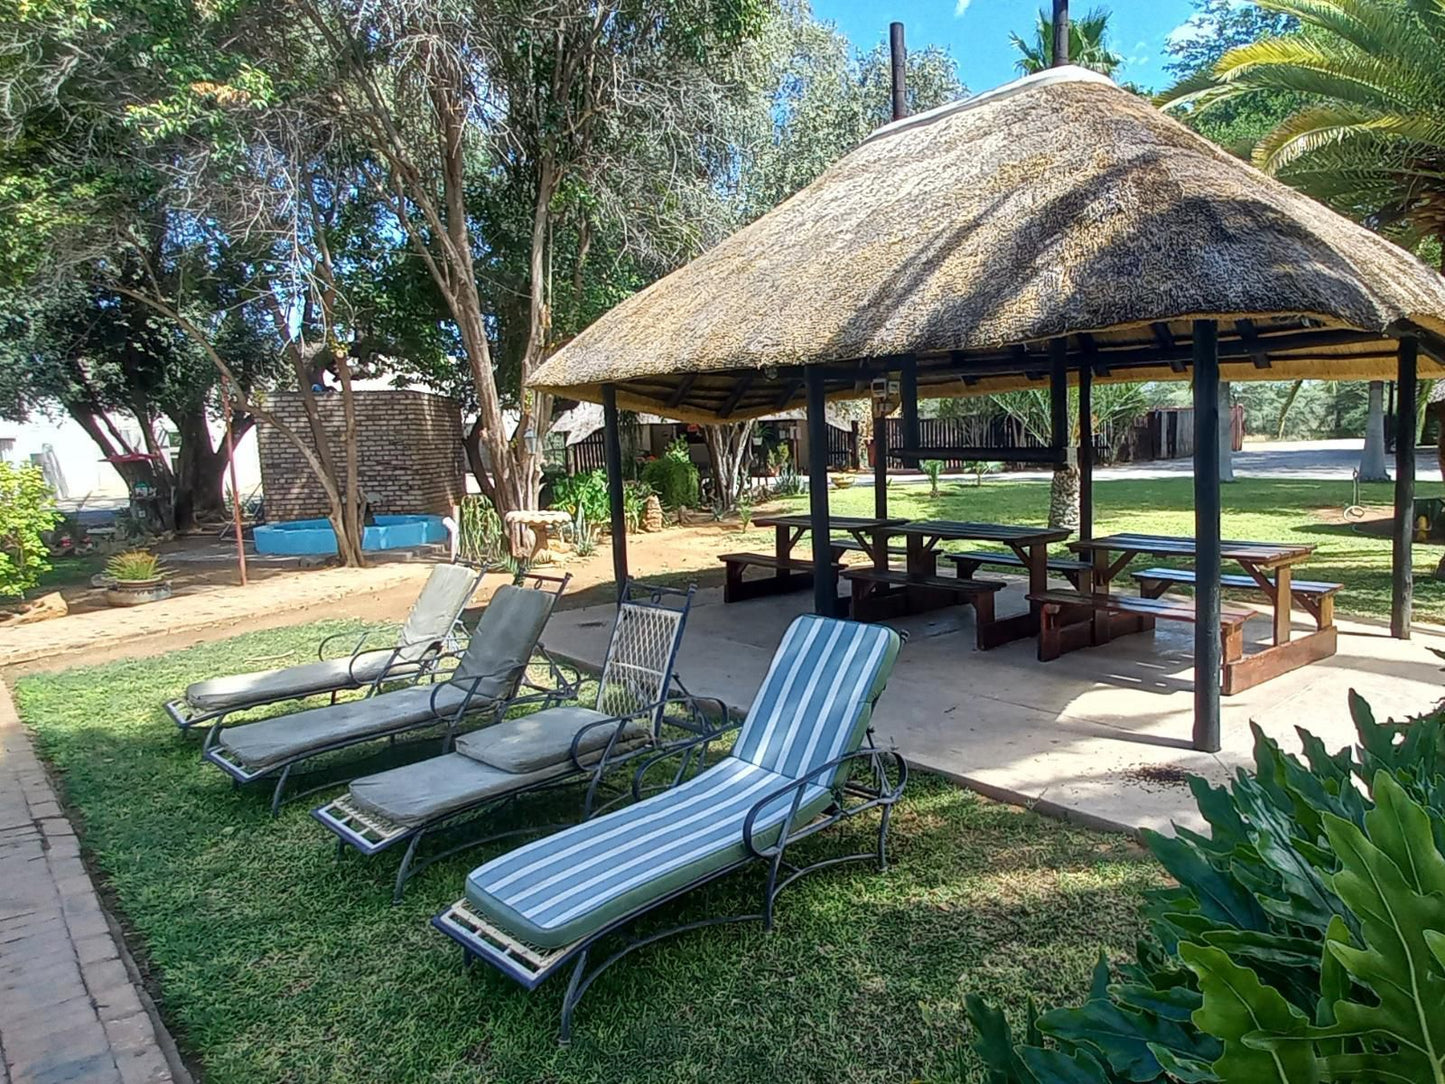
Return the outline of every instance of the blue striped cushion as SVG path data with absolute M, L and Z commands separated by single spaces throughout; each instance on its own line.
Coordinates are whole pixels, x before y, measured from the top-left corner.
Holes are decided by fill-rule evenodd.
M 668 791 L 522 847 L 476 868 L 467 879 L 466 895 L 477 911 L 516 937 L 544 948 L 570 944 L 649 902 L 747 857 L 741 834 L 746 815 L 760 799 L 788 784 L 779 774 L 728 756 L 710 769 Z M 755 836 L 763 845 L 771 842 L 794 797 L 791 793 L 766 806 L 755 822 Z M 798 820 L 804 823 L 833 800 L 826 788 L 807 787 Z
M 889 674 L 899 646 L 899 634 L 884 625 L 871 625 L 804 614 L 790 625 L 755 698 L 732 753 L 737 757 L 794 779 L 858 746 L 870 715 L 869 706 Z

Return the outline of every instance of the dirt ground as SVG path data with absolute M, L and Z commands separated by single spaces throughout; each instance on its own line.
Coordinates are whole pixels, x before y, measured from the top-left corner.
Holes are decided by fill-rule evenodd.
M 349 617 L 369 622 L 401 620 L 427 575 L 429 560 L 378 560 L 365 569 L 297 568 L 294 561 L 252 561 L 249 586 L 240 587 L 232 549 L 206 539 L 204 545 L 174 547 L 169 554 L 175 595 L 169 600 L 129 609 L 108 608 L 100 590 L 80 583 L 61 589 L 71 608 L 69 616 L 26 626 L 0 627 L 0 675 L 9 678 L 30 670 L 50 669 L 162 653 L 246 631 L 308 623 L 329 618 Z M 628 536 L 629 569 L 634 576 L 696 581 L 701 587 L 721 584 L 723 571 L 715 555 L 737 547 L 740 524 L 710 521 Z M 560 604 L 564 609 L 594 604 L 612 594 L 612 548 L 605 542 L 588 558 L 567 554 L 549 570 L 574 577 Z M 504 578 L 490 575 L 471 603 L 481 606 Z

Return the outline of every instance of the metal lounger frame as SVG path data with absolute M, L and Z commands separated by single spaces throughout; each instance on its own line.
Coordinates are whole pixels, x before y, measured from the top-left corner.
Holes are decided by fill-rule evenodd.
M 459 613 L 444 639 L 430 642 L 427 652 L 418 660 L 409 660 L 397 665 L 400 654 L 417 644 L 391 644 L 390 655 L 377 678 L 359 682 L 351 671 L 368 640 L 377 630 L 364 631 L 353 645 L 347 658 L 350 683 L 327 689 L 323 688 L 300 696 L 288 693 L 250 700 L 242 704 L 192 713 L 187 699 L 181 697 L 165 702 L 162 706 L 179 730 L 186 732 L 203 723 L 221 724 L 230 715 L 282 702 L 329 694 L 331 703 L 336 703 L 337 693 L 366 688 L 366 696 L 374 695 L 383 685 L 410 678 L 414 684 L 432 675 L 440 661 L 461 648 L 466 639 L 466 628 Z M 317 661 L 327 661 L 326 646 L 350 633 L 335 633 L 322 639 L 317 646 Z M 497 566 L 473 566 L 476 573 L 470 592 L 475 593 L 487 573 Z M 378 646 L 366 652 L 385 650 Z
M 542 833 L 568 826 L 564 823 L 539 824 L 469 839 L 418 861 L 416 857 L 423 839 L 429 833 L 448 830 L 508 806 L 518 797 L 571 786 L 591 776 L 580 818 L 584 821 L 616 804 L 625 794 L 595 806 L 595 800 L 608 771 L 646 755 L 655 759 L 659 753 L 677 748 L 686 752 L 672 783 L 680 782 L 688 772 L 705 766 L 707 743 L 698 744 L 699 737 L 709 741 L 731 728 L 728 709 L 721 699 L 694 696 L 673 671 L 696 585 L 681 589 L 628 580 L 620 599 L 634 606 L 654 606 L 662 610 L 661 599 L 680 595 L 684 600 L 671 648 L 663 669 L 669 684 L 677 687 L 680 695 L 670 695 L 635 711 L 590 723 L 574 734 L 570 756 L 572 767 L 562 774 L 533 782 L 449 811 L 415 825 L 401 825 L 356 806 L 347 794 L 311 811 L 313 816 L 337 837 L 338 858 L 348 845 L 368 857 L 404 842 L 408 843 L 394 882 L 392 902 L 399 905 L 407 881 L 431 865 L 454 854 L 506 838 Z M 649 745 L 613 756 L 613 751 L 627 722 L 643 716 L 652 716 L 654 723 Z M 682 703 L 690 706 L 693 725 L 672 723 L 694 735 L 680 743 L 662 741 L 660 730 L 666 707 Z M 609 724 L 615 729 L 595 764 L 584 764 L 578 749 L 585 732 Z M 701 704 L 715 705 L 722 727 L 713 731 L 702 723 Z
M 338 739 L 269 765 L 253 768 L 235 758 L 216 743 L 223 728 L 219 720 L 209 729 L 202 750 L 202 758 L 224 771 L 238 787 L 272 775 L 278 775 L 270 806 L 273 817 L 278 815 L 282 803 L 348 781 L 348 777 L 333 777 L 321 784 L 286 796 L 285 791 L 293 768 L 306 761 L 338 750 L 437 727 L 443 727 L 442 752 L 449 750 L 464 719 L 473 712 L 472 699 L 477 687 L 488 675 L 463 680 L 470 685 L 460 706 L 446 714 L 436 711 L 436 696 L 448 684 L 459 684 L 450 679 L 436 684 L 431 697 L 432 717 L 418 722 L 410 722 L 359 736 Z M 525 669 L 514 694 L 491 708 L 493 722 L 515 707 L 534 702 L 544 707 L 554 702 L 574 697 L 581 679 L 576 670 L 557 662 L 539 642 L 534 649 L 534 657 L 540 655 L 548 668 L 554 685 L 545 687 L 534 684 L 526 676 Z M 570 574 L 559 578 L 524 572 L 517 578 L 557 584 L 555 594 L 560 596 L 571 579 Z M 522 689 L 533 690 L 529 695 L 519 695 Z
M 847 862 L 876 859 L 881 872 L 887 868 L 887 835 L 892 811 L 907 783 L 908 763 L 894 751 L 875 748 L 870 727 L 864 746 L 836 758 L 756 801 L 745 820 L 742 834 L 749 853 L 744 859 L 711 872 L 643 904 L 570 945 L 549 949 L 529 945 L 506 934 L 475 913 L 464 897 L 432 917 L 431 924 L 462 946 L 465 964 L 480 958 L 531 990 L 571 961 L 574 966 L 563 1002 L 559 1039 L 563 1044 L 570 1042 L 574 1010 L 592 983 L 610 966 L 635 950 L 672 935 L 712 925 L 757 920 L 771 931 L 776 898 L 787 886 L 808 873 Z M 757 860 L 770 864 L 760 912 L 698 920 L 633 939 L 588 972 L 588 958 L 596 943 L 643 915 L 700 886 L 741 869 Z M 800 867 L 784 861 L 787 847 L 836 823 L 878 807 L 881 811 L 877 847 L 873 850 L 829 858 Z M 872 787 L 851 781 L 835 788 L 835 803 L 808 823 L 793 828 L 807 782 L 857 760 L 868 760 L 873 771 Z M 753 825 L 761 809 L 792 791 L 792 804 L 772 845 L 760 846 L 753 836 Z M 658 760 L 682 751 L 672 750 L 643 764 L 634 777 L 634 791 L 639 790 L 643 773 Z M 887 761 L 892 761 L 896 782 L 889 779 Z

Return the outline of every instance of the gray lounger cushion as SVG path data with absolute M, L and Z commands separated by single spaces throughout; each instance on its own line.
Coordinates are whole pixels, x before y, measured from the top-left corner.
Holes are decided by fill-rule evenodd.
M 393 656 L 395 648 L 381 648 L 356 655 L 317 661 L 289 667 L 215 678 L 191 684 L 186 690 L 186 700 L 196 711 L 209 712 L 362 687 L 377 679 Z M 416 671 L 409 663 L 418 662 L 445 640 L 471 595 L 478 578 L 476 571 L 459 564 L 440 564 L 433 567 L 397 638 L 396 647 L 400 649 L 391 671 L 398 677 L 407 677 Z
M 435 719 L 432 710 L 432 696 L 435 691 L 439 711 L 458 708 L 466 693 L 450 683 L 439 685 L 423 684 L 356 700 L 330 705 L 226 729 L 220 733 L 218 744 L 247 767 L 264 768 L 340 742 L 359 742 L 401 727 L 421 726 Z
M 555 597 L 551 592 L 505 585 L 499 589 L 472 633 L 470 643 L 451 679 L 441 685 L 425 684 L 227 729 L 220 735 L 219 744 L 245 765 L 254 768 L 268 767 L 341 742 L 359 742 L 399 728 L 419 727 L 459 709 L 475 681 L 476 687 L 467 710 L 477 712 L 491 709 L 512 695 L 541 634 Z M 431 710 L 435 692 L 437 715 Z
M 456 752 L 358 779 L 349 785 L 352 798 L 362 808 L 404 826 L 415 826 L 573 770 L 570 752 L 572 737 L 582 724 L 609 717 L 586 708 L 559 707 L 486 727 L 458 739 Z M 583 765 L 595 763 L 615 728 L 600 727 L 588 732 L 580 748 Z M 630 720 L 614 750 L 614 755 L 636 750 L 646 744 L 650 731 L 646 724 Z
M 327 693 L 331 691 L 358 688 L 375 680 L 393 654 L 392 648 L 361 653 L 354 659 L 350 656 L 317 661 L 290 667 L 210 679 L 189 685 L 185 699 L 195 710 L 210 711 Z M 414 671 L 414 666 L 402 663 L 397 676 L 404 676 Z
M 610 716 L 589 708 L 569 705 L 546 709 L 470 733 L 457 741 L 457 752 L 506 772 L 525 773 L 570 760 L 571 743 L 579 730 L 590 723 L 606 722 Z M 579 748 L 582 753 L 601 752 L 615 729 L 615 725 L 597 726 L 587 731 Z M 646 738 L 648 731 L 646 724 L 634 720 L 625 725 L 624 738 Z

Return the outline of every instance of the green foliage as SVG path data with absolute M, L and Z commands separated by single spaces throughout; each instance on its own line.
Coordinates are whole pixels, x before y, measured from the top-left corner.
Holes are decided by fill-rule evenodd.
M 1092 391 L 1092 422 L 1096 434 L 1115 424 L 1129 421 L 1145 413 L 1150 408 L 1144 385 L 1136 383 L 1094 384 Z M 1047 443 L 1052 436 L 1051 393 L 1046 389 L 1026 389 L 993 395 L 990 399 L 993 408 L 1002 410 L 1036 440 Z M 1069 441 L 1078 440 L 1078 388 L 1070 387 L 1068 397 Z
M 778 497 L 796 496 L 804 492 L 805 487 L 803 478 L 793 464 L 785 458 L 778 470 L 777 474 L 772 484 L 771 491 L 773 496 Z
M 920 470 L 929 478 L 930 488 L 930 495 L 933 499 L 939 496 L 939 482 L 944 465 L 943 461 L 937 460 L 924 460 L 919 463 Z
M 754 509 L 751 494 L 746 491 L 738 497 L 735 505 L 742 527 L 745 531 L 750 528 Z
M 1303 759 L 1287 754 L 1255 728 L 1255 770 L 1239 773 L 1228 790 L 1194 777 L 1190 784 L 1211 835 L 1179 829 L 1173 838 L 1146 832 L 1147 846 L 1179 885 L 1153 894 L 1143 910 L 1149 933 L 1114 984 L 1104 980 L 1081 1008 L 1051 1010 L 1038 1019 L 1039 1038 L 1013 1044 L 988 1006 L 970 1002 L 976 1049 L 999 1084 L 1038 1084 L 1086 1076 L 1061 1076 L 1058 1056 L 1088 1055 L 1104 1068 L 1088 1078 L 1104 1082 L 1219 1081 L 1228 1084 L 1407 1081 L 1445 1083 L 1445 872 L 1445 709 L 1404 724 L 1377 724 L 1365 701 L 1350 694 L 1360 745 L 1329 754 L 1317 738 L 1301 729 Z
M 1123 57 L 1109 48 L 1108 21 L 1111 13 L 1106 9 L 1096 8 L 1069 18 L 1069 62 L 1111 76 L 1123 62 Z M 1020 56 L 1014 65 L 1021 74 L 1033 74 L 1053 66 L 1053 20 L 1041 10 L 1038 14 L 1033 39 L 1028 42 L 1015 33 L 1010 34 L 1011 43 Z
M 131 550 L 115 554 L 107 560 L 105 568 L 106 575 L 119 583 L 137 583 L 146 582 L 160 578 L 165 572 L 159 557 L 145 550 Z
M 574 548 L 578 556 L 585 557 L 591 556 L 597 549 L 596 532 L 589 519 L 584 505 L 578 504 L 573 512 L 572 531 Z
M 1445 47 L 1445 18 L 1435 0 L 1269 0 L 1269 10 L 1292 19 L 1299 29 L 1254 38 L 1223 53 L 1211 67 L 1186 77 L 1159 97 L 1165 107 L 1194 110 L 1201 116 L 1265 94 L 1289 95 L 1290 111 L 1254 143 L 1253 163 L 1345 213 L 1412 245 L 1438 232 L 1445 205 L 1445 187 L 1436 164 L 1445 153 L 1445 101 L 1439 58 Z
M 642 480 L 630 480 L 624 483 L 623 494 L 624 514 L 628 532 L 635 533 L 641 530 L 645 515 L 647 499 L 654 494 L 651 486 Z
M 504 523 L 490 499 L 479 495 L 469 495 L 462 500 L 459 511 L 459 524 L 458 555 L 462 560 L 479 565 L 492 565 L 507 561 L 511 557 Z
M 601 469 L 558 478 L 552 488 L 552 504 L 556 508 L 576 516 L 579 510 L 585 512 L 587 520 L 594 525 L 609 522 L 610 512 L 606 471 Z
M 667 509 L 694 508 L 699 505 L 700 474 L 689 457 L 687 442 L 680 438 L 671 443 L 662 456 L 645 464 L 641 473 L 641 480 L 648 485 Z
M 51 567 L 42 533 L 50 530 L 62 518 L 54 507 L 53 496 L 40 469 L 33 466 L 16 466 L 0 459 L 0 598 L 22 598 Z

